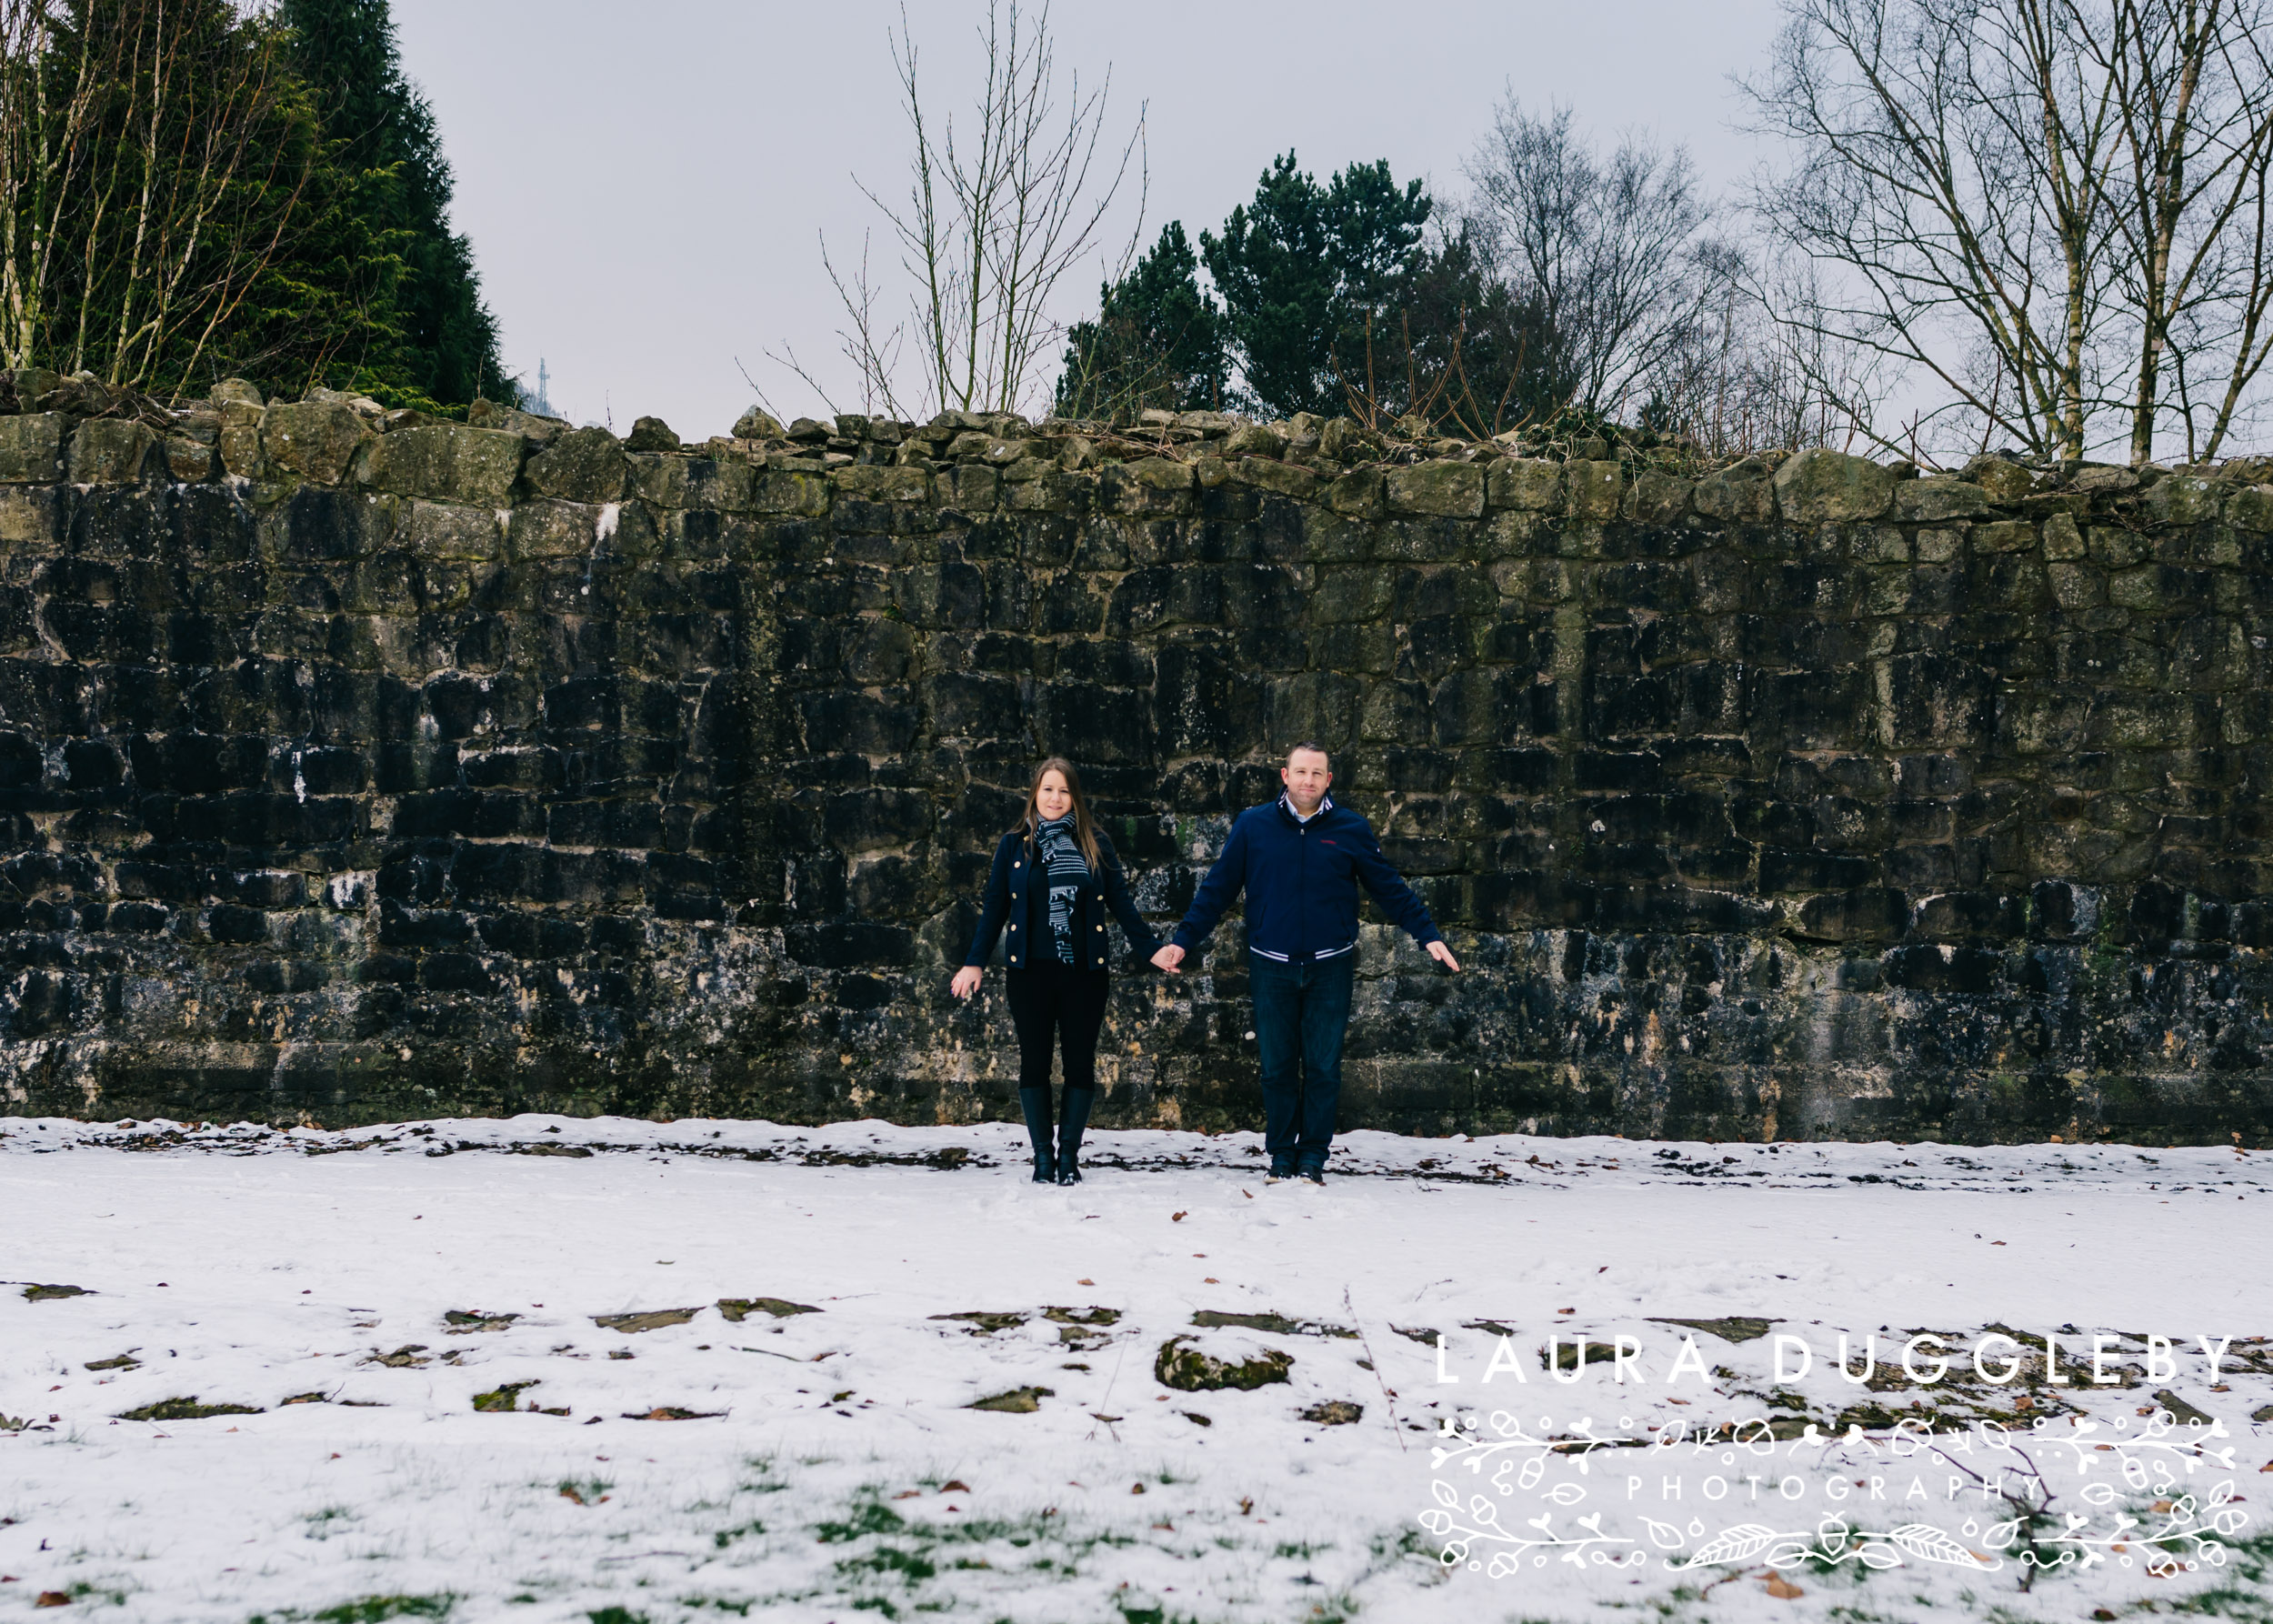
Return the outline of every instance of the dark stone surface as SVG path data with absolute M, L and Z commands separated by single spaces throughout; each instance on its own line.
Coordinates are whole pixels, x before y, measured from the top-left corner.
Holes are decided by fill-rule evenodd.
M 1177 914 L 1237 809 L 1275 792 L 1276 750 L 1306 735 L 1337 749 L 1337 792 L 1369 816 L 1469 967 L 1455 978 L 1369 923 L 1350 1044 L 1345 1127 L 1668 1136 L 2266 1142 L 2273 1108 L 2273 493 L 2209 481 L 2083 492 L 1902 486 L 1827 462 L 1774 483 L 1761 463 L 1704 480 L 1612 462 L 1339 469 L 1160 456 L 1080 470 L 989 418 L 963 466 L 923 464 L 952 436 L 884 425 L 766 454 L 695 457 L 576 430 L 541 447 L 502 428 L 423 427 L 360 440 L 345 487 L 164 480 L 161 458 L 115 456 L 116 483 L 59 484 L 54 420 L 12 417 L 0 506 L 0 1110 L 355 1123 L 527 1109 L 956 1121 L 1016 1115 L 1015 1063 L 998 972 L 969 1008 L 947 997 L 989 852 L 1042 752 L 1075 757 L 1153 917 Z M 1099 1125 L 1253 1126 L 1260 1113 L 1237 922 L 1187 977 L 1119 976 L 1102 1052 Z M 1863 516 L 1780 522 L 1777 493 L 1807 509 Z

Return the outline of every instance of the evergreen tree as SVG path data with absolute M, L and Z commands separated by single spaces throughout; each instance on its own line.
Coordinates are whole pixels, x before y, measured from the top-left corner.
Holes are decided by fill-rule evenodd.
M 1238 355 L 1247 396 L 1260 409 L 1282 416 L 1303 410 L 1330 415 L 1347 409 L 1348 383 L 1364 379 L 1368 322 L 1387 311 L 1414 265 L 1433 206 L 1420 181 L 1397 188 L 1385 160 L 1350 165 L 1324 186 L 1298 168 L 1291 150 L 1264 172 L 1252 205 L 1236 206 L 1220 237 L 1202 232 L 1202 257 L 1224 301 L 1227 326 Z
M 1221 309 L 1198 286 L 1197 258 L 1180 221 L 1168 223 L 1157 242 L 1119 282 L 1101 287 L 1098 316 L 1072 327 L 1055 406 L 1060 416 L 1131 422 L 1147 406 L 1169 410 L 1221 409 L 1229 375 Z
M 313 92 L 324 135 L 335 147 L 338 166 L 350 177 L 353 233 L 335 268 L 354 282 L 368 317 L 359 353 L 345 356 L 358 386 L 404 404 L 464 405 L 477 397 L 516 398 L 501 364 L 496 322 L 483 303 L 469 243 L 450 229 L 448 212 L 455 185 L 427 101 L 403 77 L 388 0 L 282 0 L 278 20 L 292 32 L 294 64 Z

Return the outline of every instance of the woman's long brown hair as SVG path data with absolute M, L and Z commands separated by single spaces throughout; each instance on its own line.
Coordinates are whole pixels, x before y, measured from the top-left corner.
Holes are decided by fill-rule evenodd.
M 1076 771 L 1069 760 L 1056 756 L 1044 759 L 1036 768 L 1022 817 L 1013 832 L 1022 833 L 1030 849 L 1038 839 L 1038 827 L 1042 818 L 1038 812 L 1038 793 L 1044 775 L 1055 770 L 1063 776 L 1071 798 L 1076 842 L 1094 876 L 1102 867 L 1099 847 Z

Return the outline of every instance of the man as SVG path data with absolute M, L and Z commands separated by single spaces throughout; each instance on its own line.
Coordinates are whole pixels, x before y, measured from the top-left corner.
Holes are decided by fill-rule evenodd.
M 1324 747 L 1306 741 L 1292 747 L 1280 772 L 1285 792 L 1274 802 L 1242 812 L 1172 940 L 1153 955 L 1152 963 L 1170 974 L 1208 936 L 1235 897 L 1246 890 L 1249 966 L 1272 1180 L 1296 1176 L 1320 1185 L 1337 1119 L 1342 1047 L 1354 982 L 1359 885 L 1437 961 L 1457 973 L 1460 967 L 1417 897 L 1387 862 L 1367 819 L 1330 800 L 1331 760 Z

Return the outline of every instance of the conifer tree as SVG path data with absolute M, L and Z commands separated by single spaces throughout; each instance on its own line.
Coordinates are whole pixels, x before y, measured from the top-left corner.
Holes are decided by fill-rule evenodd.
M 1386 161 L 1351 165 L 1324 185 L 1299 169 L 1291 150 L 1264 171 L 1253 204 L 1236 206 L 1220 236 L 1202 232 L 1202 257 L 1224 302 L 1229 333 L 1237 349 L 1245 387 L 1254 405 L 1278 416 L 1307 411 L 1331 415 L 1346 408 L 1346 379 L 1363 375 L 1368 316 L 1389 308 L 1397 286 L 1411 269 L 1434 205 L 1418 180 L 1397 188 Z
M 356 285 L 368 321 L 357 354 L 343 357 L 355 366 L 358 386 L 404 404 L 464 405 L 477 397 L 516 398 L 500 361 L 496 325 L 482 300 L 469 242 L 449 226 L 454 183 L 428 102 L 403 75 L 388 0 L 283 0 L 277 17 L 291 31 L 293 65 L 313 94 L 321 126 L 350 185 L 349 229 L 334 268 Z
M 1169 410 L 1222 409 L 1229 372 L 1220 306 L 1198 286 L 1197 258 L 1180 221 L 1168 223 L 1157 242 L 1118 282 L 1101 287 L 1099 316 L 1071 329 L 1055 408 L 1064 416 L 1131 422 L 1147 406 Z

